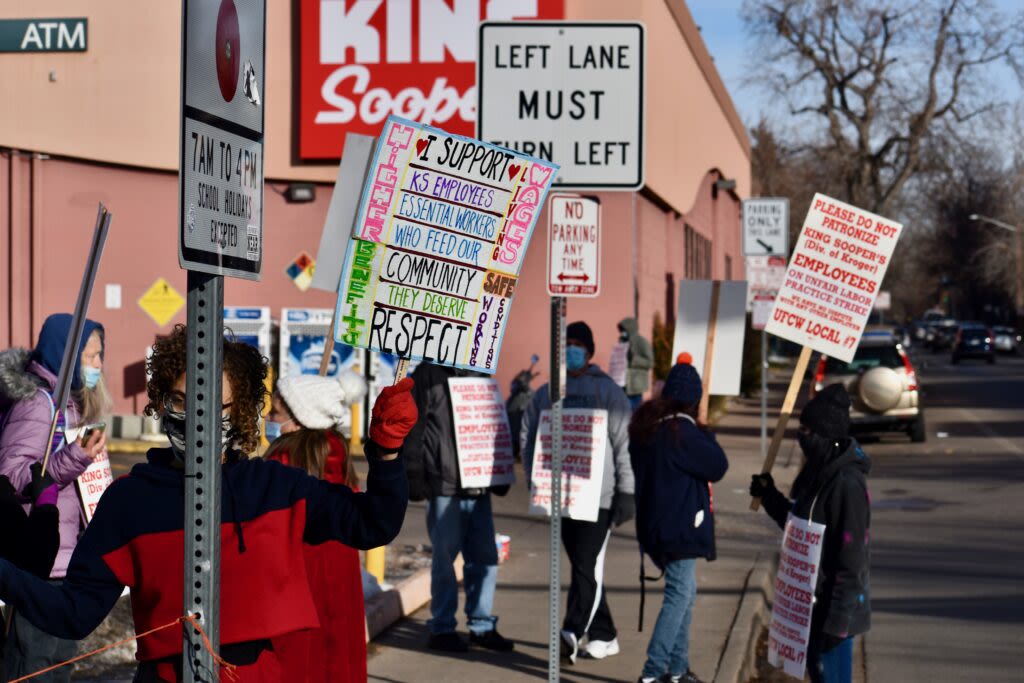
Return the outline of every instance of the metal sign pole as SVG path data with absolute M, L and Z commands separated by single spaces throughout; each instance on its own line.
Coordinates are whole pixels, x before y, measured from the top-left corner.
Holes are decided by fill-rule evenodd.
M 185 460 L 185 496 L 184 613 L 196 615 L 215 652 L 219 650 L 219 608 L 221 509 L 221 437 L 223 342 L 223 277 L 188 270 L 187 319 L 186 429 L 187 453 Z M 185 683 L 214 683 L 220 679 L 212 654 L 203 644 L 199 631 L 187 623 L 184 627 L 183 670 Z
M 550 536 L 549 617 L 549 658 L 548 683 L 557 683 L 560 679 L 560 546 L 562 503 L 562 401 L 565 391 L 565 333 L 566 301 L 564 297 L 551 297 L 551 369 L 549 387 L 552 407 L 551 412 L 551 513 Z
M 767 392 L 768 356 L 767 349 L 768 339 L 767 334 L 763 328 L 761 331 L 761 454 L 763 459 L 766 455 L 767 451 Z

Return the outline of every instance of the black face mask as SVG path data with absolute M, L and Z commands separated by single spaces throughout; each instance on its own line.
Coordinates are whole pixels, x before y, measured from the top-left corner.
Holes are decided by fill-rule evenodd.
M 812 490 L 816 490 L 818 483 L 818 479 L 825 467 L 834 447 L 834 442 L 826 437 L 814 433 L 801 430 L 798 434 L 798 442 L 806 458 L 804 465 L 794 482 L 791 493 L 795 497 L 799 497 Z

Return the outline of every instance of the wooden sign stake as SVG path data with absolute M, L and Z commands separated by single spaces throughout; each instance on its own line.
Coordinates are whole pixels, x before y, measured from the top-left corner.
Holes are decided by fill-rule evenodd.
M 721 282 L 716 280 L 712 282 L 711 301 L 708 324 L 707 338 L 705 350 L 703 372 L 701 378 L 704 390 L 699 405 L 699 421 L 706 424 L 708 419 L 708 413 L 710 394 L 714 347 L 716 334 Z
M 760 474 L 767 474 L 771 472 L 785 433 L 788 421 L 790 417 L 812 353 L 811 346 L 804 346 L 798 359 L 783 404 L 767 454 Z M 753 497 L 749 508 L 756 512 L 760 507 L 761 498 Z

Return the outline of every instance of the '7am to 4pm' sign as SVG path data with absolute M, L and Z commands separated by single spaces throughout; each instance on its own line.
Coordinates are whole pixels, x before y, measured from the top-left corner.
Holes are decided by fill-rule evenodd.
M 387 120 L 373 154 L 342 273 L 336 315 L 336 342 L 415 359 L 494 374 L 522 263 L 538 216 L 559 165 L 393 116 Z

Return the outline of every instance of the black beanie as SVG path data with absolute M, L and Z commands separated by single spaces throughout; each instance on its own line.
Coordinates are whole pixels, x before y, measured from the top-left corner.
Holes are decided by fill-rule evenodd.
M 806 404 L 800 416 L 800 422 L 814 433 L 827 438 L 832 441 L 841 441 L 848 436 L 850 424 L 850 412 L 851 402 L 845 387 L 841 384 L 832 384 L 819 391 L 813 399 Z
M 587 350 L 590 356 L 594 357 L 595 349 L 593 334 L 590 328 L 585 322 L 578 321 L 572 323 L 567 326 L 566 337 L 580 342 Z

